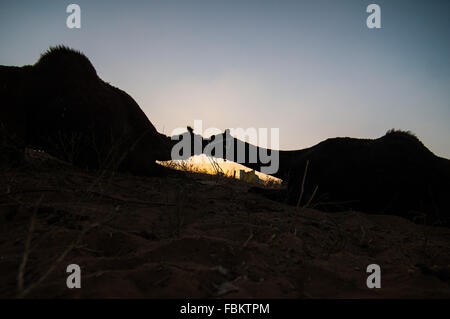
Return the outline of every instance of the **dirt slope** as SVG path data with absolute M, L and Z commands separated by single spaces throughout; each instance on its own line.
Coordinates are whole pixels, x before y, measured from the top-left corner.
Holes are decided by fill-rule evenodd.
M 450 229 L 420 226 L 400 217 L 364 214 L 356 212 L 326 213 L 312 209 L 299 210 L 247 192 L 248 186 L 237 181 L 196 174 L 177 173 L 167 177 L 143 178 L 124 174 L 113 176 L 73 169 L 46 157 L 41 153 L 30 152 L 27 167 L 0 172 L 0 297 L 17 297 L 19 271 L 28 237 L 31 232 L 30 249 L 23 273 L 24 284 L 20 291 L 24 297 L 53 298 L 275 298 L 449 298 Z M 369 290 L 366 286 L 366 266 L 373 263 L 380 264 L 382 271 L 382 289 Z M 66 286 L 66 266 L 73 263 L 80 265 L 82 272 L 82 288 L 70 290 Z M 33 228 L 30 233 L 30 223 L 33 219 Z

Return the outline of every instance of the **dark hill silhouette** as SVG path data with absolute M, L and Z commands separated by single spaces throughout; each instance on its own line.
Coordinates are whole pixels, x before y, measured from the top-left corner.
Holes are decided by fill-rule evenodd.
M 287 180 L 287 189 L 279 191 L 265 190 L 254 190 L 261 192 L 274 199 L 285 201 L 294 205 L 298 205 L 305 168 L 308 162 L 301 205 L 305 205 L 314 193 L 314 201 L 320 209 L 332 211 L 352 209 L 370 213 L 385 213 L 398 215 L 421 221 L 426 217 L 427 222 L 449 223 L 450 209 L 450 161 L 435 155 L 423 145 L 421 141 L 410 132 L 391 130 L 378 139 L 330 138 L 312 147 L 300 150 L 288 151 L 268 150 L 272 152 L 279 152 L 280 163 L 279 170 L 272 175 Z M 236 152 L 238 144 L 245 145 L 246 155 L 243 165 L 259 171 L 268 164 L 261 163 L 259 156 L 256 163 L 249 162 L 249 152 L 254 151 L 259 152 L 259 148 L 231 137 Z M 213 142 L 218 136 L 210 137 L 209 143 Z M 225 156 L 227 160 L 236 161 L 236 158 L 229 158 Z
M 154 160 L 169 160 L 172 143 L 168 137 L 159 134 L 135 101 L 125 92 L 101 80 L 87 57 L 83 54 L 63 46 L 48 49 L 33 66 L 16 67 L 0 66 L 0 109 L 2 162 L 18 163 L 23 155 L 24 146 L 30 146 L 43 150 L 59 158 L 67 160 L 79 167 L 90 168 L 112 168 L 143 175 L 151 175 L 157 172 L 159 167 Z

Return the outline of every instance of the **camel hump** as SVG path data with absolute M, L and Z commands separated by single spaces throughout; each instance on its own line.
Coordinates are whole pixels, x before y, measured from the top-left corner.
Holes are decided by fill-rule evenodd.
M 379 140 L 388 145 L 393 145 L 400 148 L 400 150 L 404 152 L 408 150 L 415 156 L 422 154 L 432 155 L 432 153 L 415 134 L 410 131 L 397 130 L 395 129 L 389 129 L 384 136 L 379 139 Z
M 61 46 L 51 47 L 45 52 L 41 56 L 34 66 L 37 71 L 45 74 L 55 79 L 61 80 L 61 77 L 65 79 L 80 80 L 86 81 L 87 80 L 98 80 L 97 72 L 90 61 L 82 52 L 60 45 Z
M 408 131 L 393 129 L 391 129 L 386 132 L 385 137 L 392 138 L 407 140 L 416 142 L 422 143 L 419 139 L 415 134 L 408 130 Z

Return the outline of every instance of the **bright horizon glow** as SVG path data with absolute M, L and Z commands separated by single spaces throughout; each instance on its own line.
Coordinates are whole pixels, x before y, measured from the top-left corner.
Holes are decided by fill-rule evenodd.
M 208 174 L 212 175 L 216 175 L 217 173 L 212 164 L 206 155 L 202 154 L 193 156 L 186 160 L 158 161 L 156 161 L 160 164 L 165 165 L 171 167 L 171 163 L 174 163 L 174 168 L 183 169 L 194 172 L 199 172 Z M 243 170 L 246 172 L 254 171 L 253 170 L 241 164 L 229 161 L 225 161 L 219 158 L 214 158 L 214 161 L 219 165 L 223 172 L 225 176 L 229 177 L 233 176 L 237 179 L 239 179 L 239 171 Z M 281 179 L 256 171 L 255 170 L 255 174 L 259 177 L 261 181 L 272 181 L 277 183 L 281 183 Z
M 376 0 L 382 11 L 382 30 L 370 30 L 365 26 L 366 8 L 373 1 L 357 0 L 327 0 L 284 1 L 266 0 L 230 1 L 200 0 L 135 1 L 77 0 L 82 10 L 82 29 L 70 31 L 65 24 L 67 3 L 55 0 L 0 2 L 1 65 L 32 65 L 49 46 L 63 44 L 82 51 L 88 56 L 102 79 L 126 91 L 135 99 L 158 130 L 167 134 L 177 127 L 192 126 L 195 119 L 202 119 L 205 127 L 229 128 L 270 127 L 280 128 L 280 149 L 298 149 L 312 146 L 327 138 L 339 136 L 378 138 L 391 128 L 409 130 L 416 134 L 427 147 L 437 155 L 450 158 L 450 42 L 450 1 Z

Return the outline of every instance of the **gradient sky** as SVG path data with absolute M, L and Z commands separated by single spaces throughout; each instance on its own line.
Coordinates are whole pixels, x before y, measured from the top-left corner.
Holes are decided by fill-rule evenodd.
M 202 119 L 205 127 L 229 128 L 280 127 L 280 145 L 282 149 L 297 149 L 311 146 L 329 137 L 344 136 L 377 138 L 391 128 L 411 130 L 437 155 L 450 158 L 450 1 L 379 0 L 239 1 L 196 1 L 192 0 L 174 1 L 102 1 L 96 0 L 6 1 L 0 1 L 0 65 L 32 65 L 50 45 L 64 44 L 83 51 L 90 59 L 102 79 L 126 91 L 136 100 L 159 131 L 169 134 L 175 128 L 193 124 L 195 119 Z M 66 6 L 71 3 L 80 4 L 82 12 L 82 28 L 78 30 L 66 28 Z M 367 29 L 365 22 L 368 15 L 365 9 L 370 2 L 381 5 L 382 29 Z

